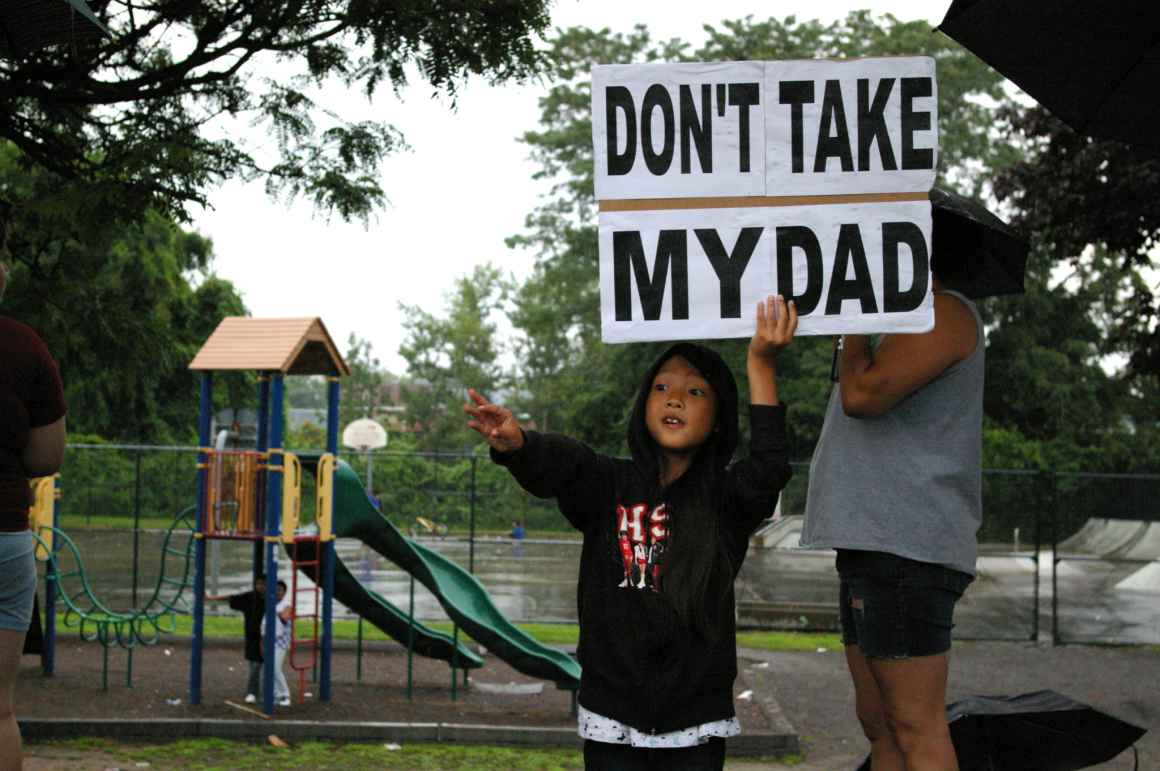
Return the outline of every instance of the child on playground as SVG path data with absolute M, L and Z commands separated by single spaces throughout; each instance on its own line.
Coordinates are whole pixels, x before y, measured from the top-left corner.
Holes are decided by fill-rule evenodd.
M 266 581 L 264 574 L 257 574 L 254 578 L 253 589 L 229 595 L 206 595 L 207 601 L 227 601 L 230 608 L 243 614 L 244 645 L 244 656 L 248 666 L 248 675 L 245 699 L 245 703 L 255 703 L 260 692 L 260 675 L 263 661 L 261 649 L 261 626 L 265 611 Z
M 740 733 L 731 695 L 736 672 L 733 582 L 744 558 L 751 532 L 774 512 L 778 497 L 791 475 L 785 448 L 785 406 L 779 404 L 775 368 L 778 351 L 790 343 L 797 326 L 796 307 L 779 296 L 757 304 L 756 329 L 747 351 L 751 434 L 749 458 L 730 464 L 738 439 L 737 387 L 731 371 L 718 354 L 700 345 L 680 342 L 666 350 L 646 373 L 633 406 L 627 433 L 632 460 L 604 456 L 567 437 L 522 429 L 510 411 L 469 389 L 468 424 L 490 444 L 492 460 L 506 467 L 526 490 L 540 497 L 555 497 L 565 518 L 584 534 L 578 596 L 580 628 L 579 659 L 583 669 L 579 694 L 579 727 L 587 769 L 724 768 L 725 738 Z
M 287 585 L 285 581 L 279 579 L 276 586 L 276 593 L 277 603 L 275 612 L 276 628 L 274 660 L 274 694 L 275 700 L 279 706 L 290 706 L 290 692 L 283 668 L 285 658 L 290 646 L 291 631 L 290 622 L 293 612 L 292 598 L 287 597 Z M 261 622 L 261 638 L 265 639 L 265 615 Z

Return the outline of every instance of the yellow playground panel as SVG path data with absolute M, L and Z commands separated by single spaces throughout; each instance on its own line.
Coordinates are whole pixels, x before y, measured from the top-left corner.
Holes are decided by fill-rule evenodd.
M 36 559 L 43 562 L 48 560 L 53 546 L 54 508 L 55 502 L 60 496 L 55 484 L 55 476 L 36 478 L 31 483 L 35 501 L 30 509 L 29 517 L 31 530 L 40 538 L 34 551 Z
M 208 452 L 207 483 L 205 489 L 206 532 L 227 536 L 260 534 L 263 528 L 262 515 L 265 496 L 266 454 L 254 451 L 215 451 Z

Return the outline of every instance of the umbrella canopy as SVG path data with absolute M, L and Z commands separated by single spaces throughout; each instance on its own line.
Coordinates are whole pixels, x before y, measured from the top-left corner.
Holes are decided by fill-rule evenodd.
M 110 35 L 109 31 L 95 16 L 84 0 L 4 0 L 0 5 L 0 55 L 9 58 L 19 56 L 47 46 L 72 43 L 76 41 Z
M 1144 0 L 954 0 L 938 29 L 957 41 L 1016 84 L 1073 129 L 1097 138 L 1118 140 L 1160 150 L 1160 98 L 1156 89 L 1160 78 L 1160 4 Z
M 935 188 L 930 191 L 932 206 L 932 260 L 934 269 L 946 285 L 972 298 L 1022 293 L 1029 243 L 1013 229 L 980 204 L 955 193 Z
M 1110 760 L 1134 744 L 1146 731 L 1054 691 L 1045 690 L 1011 697 L 968 697 L 947 706 L 947 717 L 953 742 L 961 771 L 1074 771 Z M 868 757 L 858 771 L 870 771 L 870 761 Z

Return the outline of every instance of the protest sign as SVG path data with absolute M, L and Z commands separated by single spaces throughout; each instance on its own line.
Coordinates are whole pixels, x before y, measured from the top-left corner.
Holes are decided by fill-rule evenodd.
M 795 300 L 800 314 L 799 334 L 927 331 L 934 323 L 930 287 L 930 191 L 937 161 L 937 95 L 933 60 L 921 56 L 841 61 L 747 62 L 598 66 L 593 71 L 593 130 L 596 193 L 598 199 L 602 332 L 605 342 L 749 336 L 757 300 L 779 293 Z

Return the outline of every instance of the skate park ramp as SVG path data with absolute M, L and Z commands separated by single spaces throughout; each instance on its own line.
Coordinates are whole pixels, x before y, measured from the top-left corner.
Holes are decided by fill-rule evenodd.
M 1121 557 L 1142 541 L 1157 524 L 1142 520 L 1117 518 L 1089 518 L 1077 532 L 1058 544 L 1057 551 L 1065 553 L 1076 553 L 1107 557 Z M 1160 532 L 1156 532 L 1142 547 L 1151 546 L 1155 552 L 1147 556 L 1132 558 L 1153 559 L 1160 557 Z
M 759 548 L 797 549 L 800 545 L 800 537 L 804 520 L 804 515 L 788 515 L 774 518 L 754 532 L 750 539 L 751 545 Z
M 1160 523 L 1133 519 L 1107 518 L 1090 518 L 1077 532 L 1058 545 L 1058 552 L 1065 554 L 1079 554 L 1092 555 L 1111 560 L 1136 561 L 1151 561 L 1115 584 L 1117 590 L 1160 592 Z
M 515 669 L 527 675 L 555 682 L 559 688 L 575 689 L 579 686 L 580 664 L 564 652 L 543 645 L 511 623 L 498 611 L 487 592 L 473 575 L 442 555 L 405 536 L 368 497 L 358 476 L 348 464 L 340 461 L 335 472 L 334 532 L 339 537 L 356 538 L 412 575 L 432 593 L 452 620 L 471 637 Z
M 1150 522 L 1138 536 L 1127 546 L 1111 555 L 1117 558 L 1129 560 L 1154 560 L 1160 558 L 1160 522 Z

